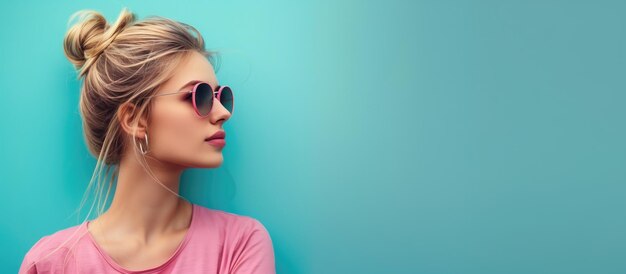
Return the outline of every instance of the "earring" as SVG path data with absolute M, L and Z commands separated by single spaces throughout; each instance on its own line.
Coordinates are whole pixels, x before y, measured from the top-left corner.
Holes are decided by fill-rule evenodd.
M 146 132 L 145 137 L 146 145 L 146 149 L 144 152 L 141 142 L 139 144 L 141 153 L 144 155 L 147 154 L 148 150 L 148 135 Z

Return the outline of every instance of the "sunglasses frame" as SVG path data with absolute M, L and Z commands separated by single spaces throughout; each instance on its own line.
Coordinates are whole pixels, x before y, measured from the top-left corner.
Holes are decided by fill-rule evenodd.
M 207 117 L 213 109 L 214 103 L 212 103 L 211 108 L 207 114 L 203 116 L 198 110 L 196 103 L 196 92 L 198 87 L 202 84 L 208 85 L 212 93 L 213 97 L 217 99 L 221 102 L 220 100 L 222 92 L 224 88 L 228 88 L 231 92 L 233 98 L 232 99 L 233 103 L 232 104 L 232 109 L 230 110 L 231 116 L 234 111 L 234 95 L 231 88 L 226 85 L 221 86 L 219 85 L 217 86 L 218 90 L 216 92 L 213 88 L 209 83 L 205 82 L 199 82 L 194 85 L 192 89 L 187 91 L 182 91 L 166 93 L 162 94 L 158 94 L 150 96 L 148 98 L 161 96 L 177 94 L 186 93 L 192 93 L 192 104 L 195 112 L 198 117 L 203 118 Z

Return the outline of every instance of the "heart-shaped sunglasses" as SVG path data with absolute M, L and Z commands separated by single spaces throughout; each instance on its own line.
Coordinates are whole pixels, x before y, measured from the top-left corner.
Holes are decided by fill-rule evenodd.
M 234 103 L 232 89 L 227 86 L 217 86 L 217 91 L 214 91 L 210 84 L 203 82 L 199 82 L 194 85 L 193 90 L 167 93 L 153 95 L 148 97 L 153 97 L 176 94 L 187 93 L 191 93 L 185 97 L 187 99 L 192 98 L 191 102 L 197 115 L 202 118 L 208 116 L 213 106 L 213 97 L 216 97 L 221 104 L 232 114 L 234 109 Z

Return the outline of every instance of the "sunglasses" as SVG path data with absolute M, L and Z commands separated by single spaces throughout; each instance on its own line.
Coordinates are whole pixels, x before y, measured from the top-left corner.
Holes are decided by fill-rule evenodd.
M 217 86 L 217 91 L 214 91 L 210 84 L 203 82 L 199 82 L 194 85 L 192 90 L 153 95 L 148 97 L 153 97 L 184 93 L 189 93 L 189 95 L 185 97 L 186 100 L 190 99 L 194 109 L 197 115 L 202 118 L 207 117 L 212 109 L 213 105 L 213 98 L 216 97 L 221 104 L 232 114 L 234 109 L 234 105 L 232 89 L 227 86 Z

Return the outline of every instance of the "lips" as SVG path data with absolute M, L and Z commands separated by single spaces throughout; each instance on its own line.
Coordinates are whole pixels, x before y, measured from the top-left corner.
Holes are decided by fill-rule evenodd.
M 206 138 L 205 141 L 207 141 L 215 139 L 224 139 L 225 137 L 225 132 L 223 131 L 219 131 L 217 132 L 211 136 Z

